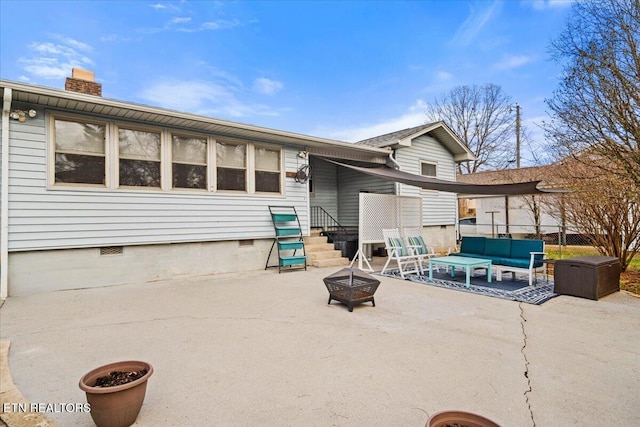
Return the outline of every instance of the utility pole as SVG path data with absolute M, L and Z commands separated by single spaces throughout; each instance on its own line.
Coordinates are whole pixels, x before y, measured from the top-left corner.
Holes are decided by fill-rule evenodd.
M 520 167 L 520 107 L 517 103 L 516 106 L 516 168 L 519 169 Z

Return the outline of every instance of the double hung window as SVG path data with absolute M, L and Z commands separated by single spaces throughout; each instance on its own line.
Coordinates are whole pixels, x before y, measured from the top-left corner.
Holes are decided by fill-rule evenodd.
M 146 187 L 161 187 L 161 136 L 160 132 L 131 129 L 123 128 L 118 128 L 118 135 L 119 161 L 119 186 Z
M 247 191 L 247 144 L 237 143 L 218 142 L 216 145 L 216 164 L 217 186 L 218 190 Z
M 207 139 L 198 137 L 189 137 L 176 135 L 172 135 L 172 188 L 203 189 L 207 189 Z
M 54 130 L 53 134 L 55 155 L 54 182 L 60 183 L 88 184 L 106 186 L 106 123 L 91 123 L 55 118 L 54 123 Z
M 281 189 L 281 173 L 280 171 L 281 167 L 280 150 L 276 149 L 259 146 L 255 148 L 255 186 L 256 192 L 280 193 Z

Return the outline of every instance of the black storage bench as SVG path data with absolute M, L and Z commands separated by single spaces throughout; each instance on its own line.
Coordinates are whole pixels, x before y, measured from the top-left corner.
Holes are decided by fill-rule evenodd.
M 594 300 L 619 290 L 620 268 L 619 259 L 614 257 L 600 256 L 584 256 L 575 258 L 556 260 L 554 267 L 554 293 L 561 295 L 570 295 Z

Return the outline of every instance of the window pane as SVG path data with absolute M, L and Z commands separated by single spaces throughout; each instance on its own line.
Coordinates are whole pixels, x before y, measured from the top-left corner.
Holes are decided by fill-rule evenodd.
M 173 188 L 185 188 L 206 189 L 206 177 L 207 167 L 205 166 L 173 163 Z
M 280 193 L 280 174 L 278 173 L 256 171 L 255 175 L 256 179 L 256 192 L 271 192 Z
M 160 160 L 160 133 L 123 129 L 119 129 L 119 151 L 121 157 L 132 157 L 153 160 Z
M 246 146 L 243 144 L 238 144 L 220 143 L 220 142 L 216 144 L 216 158 L 217 166 L 233 167 L 244 168 L 246 164 Z
M 424 176 L 436 177 L 437 175 L 437 169 L 435 164 L 423 163 L 421 165 L 421 174 Z
M 256 148 L 256 169 L 262 170 L 275 171 L 280 171 L 280 150 L 275 150 L 263 148 Z
M 136 160 L 121 159 L 119 164 L 120 168 L 119 175 L 120 185 L 123 186 L 160 187 L 160 162 L 155 162 Z
M 207 146 L 206 139 L 196 138 L 188 138 L 173 135 L 172 140 L 172 155 L 173 161 L 188 163 L 206 164 L 207 152 Z
M 217 168 L 217 188 L 220 190 L 229 190 L 246 191 L 245 169 L 237 169 Z
M 56 151 L 69 151 L 90 153 L 105 154 L 105 126 L 101 124 L 80 123 L 55 119 L 55 147 Z
M 101 156 L 82 155 L 55 153 L 55 182 L 68 183 L 99 184 L 105 184 L 105 157 Z

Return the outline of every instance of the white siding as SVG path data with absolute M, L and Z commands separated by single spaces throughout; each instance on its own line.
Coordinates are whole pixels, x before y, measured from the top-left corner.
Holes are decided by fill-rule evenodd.
M 434 138 L 424 135 L 412 141 L 412 146 L 396 150 L 395 157 L 403 172 L 421 175 L 420 161 L 437 164 L 437 179 L 455 181 L 455 165 L 452 154 Z M 423 190 L 417 187 L 401 184 L 399 195 L 423 196 L 423 220 L 425 226 L 442 225 L 451 225 L 456 223 L 457 197 L 455 193 L 442 192 L 429 190 Z
M 10 135 L 11 148 L 9 186 L 9 251 L 15 251 L 103 246 L 270 238 L 274 234 L 267 205 L 295 205 L 304 227 L 307 230 L 307 186 L 295 182 L 293 178 L 285 178 L 285 196 L 198 194 L 185 192 L 87 189 L 47 189 L 47 142 L 44 115 L 39 109 L 38 116 L 23 123 L 12 121 Z M 296 171 L 296 150 L 290 149 L 285 151 L 285 171 Z
M 358 226 L 359 218 L 359 196 L 360 192 L 376 193 L 381 194 L 395 194 L 395 186 L 394 182 L 364 174 L 358 172 L 353 170 L 340 167 L 338 171 L 338 198 L 339 206 L 338 221 L 344 226 Z
M 338 215 L 337 173 L 337 166 L 322 160 L 311 157 L 310 161 L 311 169 L 311 175 L 313 182 L 314 193 L 310 196 L 310 206 L 316 206 L 321 207 L 333 217 L 337 219 Z

